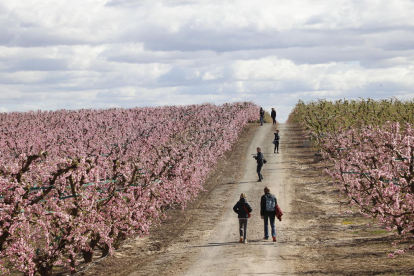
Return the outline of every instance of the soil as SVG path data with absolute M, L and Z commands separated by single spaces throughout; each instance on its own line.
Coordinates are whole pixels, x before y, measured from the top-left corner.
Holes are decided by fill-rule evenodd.
M 315 149 L 302 147 L 303 137 L 301 130 L 294 125 L 282 124 L 277 125 L 281 135 L 280 154 L 274 154 L 272 140 L 275 127 L 270 124 L 261 126 L 251 124 L 245 129 L 236 145 L 217 166 L 216 170 L 206 182 L 205 189 L 185 210 L 170 210 L 167 214 L 168 218 L 159 226 L 152 229 L 150 236 L 132 239 L 112 256 L 96 263 L 79 275 L 117 275 L 128 276 L 151 275 L 335 275 L 414 275 L 413 253 L 409 252 L 389 259 L 388 254 L 398 249 L 390 244 L 399 238 L 378 226 L 374 222 L 356 213 L 349 215 L 346 211 L 351 209 L 331 181 L 322 171 L 330 164 L 323 162 L 314 161 Z M 263 222 L 260 217 L 260 198 L 266 185 L 276 195 L 279 205 L 284 212 L 283 221 L 276 221 L 277 241 L 263 240 Z M 248 223 L 247 245 L 239 243 L 237 214 L 233 212 L 232 208 L 239 198 L 241 192 L 246 193 L 253 210 L 252 215 Z M 259 145 L 267 162 L 262 169 L 264 180 L 258 184 L 255 161 L 252 157 Z

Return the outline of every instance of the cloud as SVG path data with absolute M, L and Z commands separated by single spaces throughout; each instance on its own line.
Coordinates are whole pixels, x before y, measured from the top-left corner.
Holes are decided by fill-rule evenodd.
M 23 60 L 16 62 L 16 64 L 11 68 L 10 69 L 14 71 L 63 71 L 68 70 L 68 61 L 63 59 L 26 59 L 28 60 Z
M 277 107 L 279 120 L 284 121 L 297 100 L 352 98 L 362 97 L 381 98 L 396 97 L 404 100 L 414 95 L 414 20 L 414 2 L 403 0 L 340 0 L 336 1 L 312 0 L 287 1 L 283 0 L 236 1 L 198 0 L 102 0 L 90 1 L 16 0 L 0 2 L 0 111 L 39 109 L 127 107 L 212 102 L 218 104 L 229 101 L 253 101 L 267 109 Z

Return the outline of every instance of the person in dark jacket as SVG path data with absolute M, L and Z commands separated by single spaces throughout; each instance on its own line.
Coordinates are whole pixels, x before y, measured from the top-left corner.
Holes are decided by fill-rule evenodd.
M 261 217 L 264 221 L 264 238 L 265 240 L 269 239 L 268 222 L 269 220 L 271 226 L 273 242 L 276 242 L 276 234 L 275 223 L 276 209 L 277 201 L 276 197 L 272 194 L 270 193 L 270 189 L 266 187 L 265 186 L 264 191 L 265 194 L 261 197 L 260 212 Z
M 273 107 L 271 113 L 271 117 L 273 120 L 273 124 L 276 124 L 276 112 L 274 108 Z
M 261 149 L 259 146 L 257 149 L 257 155 L 253 156 L 253 158 L 255 158 L 257 162 L 257 171 L 259 178 L 260 179 L 256 182 L 262 182 L 260 181 L 264 178 L 263 177 L 261 173 L 261 170 L 263 166 L 264 162 L 264 157 L 262 153 L 261 154 Z
M 260 108 L 260 118 L 261 126 L 263 126 L 264 117 L 265 113 L 263 109 L 264 108 Z
M 234 212 L 238 213 L 239 223 L 239 227 L 240 237 L 239 242 L 242 243 L 242 242 L 247 243 L 246 234 L 247 236 L 247 223 L 249 216 L 249 215 L 252 211 L 252 209 L 250 205 L 247 201 L 246 199 L 247 197 L 245 193 L 241 193 L 240 198 L 240 199 L 235 205 L 233 208 Z
M 279 150 L 279 141 L 280 139 L 279 130 L 275 130 L 277 131 L 274 133 L 275 139 L 274 137 L 274 142 L 273 142 L 275 146 L 274 149 L 274 153 L 280 153 L 278 152 Z

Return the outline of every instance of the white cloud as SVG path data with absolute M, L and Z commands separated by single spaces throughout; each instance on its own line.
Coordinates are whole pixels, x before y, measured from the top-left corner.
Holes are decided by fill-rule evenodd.
M 70 0 L 24 0 L 0 1 L 0 111 L 43 109 L 160 105 L 211 102 L 218 103 L 237 100 L 253 101 L 266 108 L 277 107 L 280 121 L 286 120 L 289 111 L 298 99 L 307 100 L 324 97 L 329 99 L 362 97 L 381 98 L 393 96 L 404 99 L 414 96 L 414 20 L 414 2 L 406 0 L 387 1 L 383 0 L 300 0 L 296 1 L 274 0 L 261 0 L 257 1 L 239 0 L 222 1 L 216 0 Z

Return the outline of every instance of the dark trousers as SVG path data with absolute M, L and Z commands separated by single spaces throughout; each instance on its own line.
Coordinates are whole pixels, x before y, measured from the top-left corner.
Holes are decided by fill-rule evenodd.
M 279 141 L 275 141 L 275 143 L 274 152 L 278 152 L 279 148 Z
M 246 218 L 239 218 L 239 227 L 240 237 L 243 237 L 243 240 L 246 240 L 247 228 L 247 223 L 248 219 Z
M 264 119 L 261 115 L 260 120 L 261 126 L 263 126 Z
M 263 179 L 263 177 L 261 173 L 261 171 L 263 164 L 257 164 L 257 171 L 259 178 L 259 180 Z
M 272 117 L 273 120 L 273 124 L 276 124 L 276 117 Z

